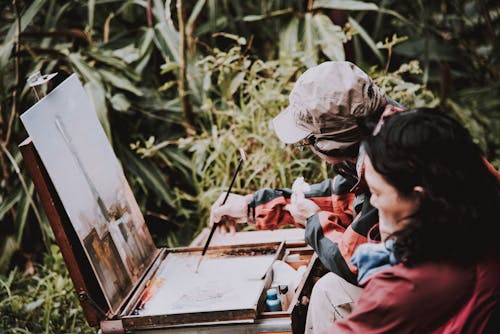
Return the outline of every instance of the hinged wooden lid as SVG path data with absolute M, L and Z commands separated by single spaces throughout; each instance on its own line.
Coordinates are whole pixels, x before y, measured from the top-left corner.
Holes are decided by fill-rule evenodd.
M 136 201 L 126 180 L 120 164 L 116 157 L 84 89 L 74 73 L 50 93 L 22 115 L 21 119 L 37 151 L 75 232 L 88 259 L 107 304 L 108 317 L 118 314 L 126 300 L 158 254 Z

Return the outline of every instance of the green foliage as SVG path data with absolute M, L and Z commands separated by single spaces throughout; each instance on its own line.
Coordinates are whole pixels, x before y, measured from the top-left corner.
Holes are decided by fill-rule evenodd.
M 0 333 L 94 333 L 95 331 L 86 324 L 81 311 L 78 299 L 58 248 L 55 245 L 45 258 L 43 266 L 37 266 L 37 272 L 33 275 L 26 275 L 16 270 L 11 271 L 7 276 L 0 275 Z
M 198 197 L 198 206 L 204 214 L 200 220 L 199 228 L 206 226 L 207 216 L 210 206 L 221 193 L 226 191 L 233 173 L 240 157 L 239 147 L 246 151 L 247 159 L 233 187 L 233 192 L 244 194 L 264 187 L 277 188 L 289 188 L 297 177 L 302 176 L 311 183 L 318 182 L 330 177 L 327 165 L 307 150 L 302 152 L 282 143 L 276 138 L 271 123 L 272 118 L 288 105 L 288 97 L 296 79 L 308 67 L 301 60 L 301 56 L 265 61 L 247 55 L 245 40 L 231 37 L 239 43 L 226 52 L 218 50 L 197 63 L 205 74 L 203 103 L 199 119 L 202 123 L 200 134 L 178 143 L 183 147 L 188 147 L 192 153 Z M 413 75 L 418 76 L 422 74 L 417 61 L 406 64 L 402 64 L 400 68 L 393 72 L 377 71 L 372 68 L 371 75 L 386 94 L 409 108 L 420 107 L 434 107 L 439 100 L 421 83 L 405 80 L 404 76 Z
M 248 158 L 234 186 L 235 193 L 246 193 L 264 187 L 290 187 L 295 178 L 302 175 L 311 183 L 330 177 L 327 165 L 307 151 L 301 152 L 279 142 L 268 122 L 288 104 L 288 95 L 299 75 L 309 67 L 326 60 L 351 60 L 367 71 L 387 95 L 407 107 L 438 107 L 458 118 L 467 128 L 495 166 L 500 167 L 500 140 L 498 42 L 499 7 L 495 1 L 431 1 L 401 2 L 390 0 L 369 2 L 345 0 L 287 1 L 232 1 L 210 0 L 183 1 L 184 16 L 177 16 L 176 1 L 112 0 L 101 1 L 17 0 L 0 5 L 0 137 L 0 274 L 20 264 L 11 261 L 16 254 L 57 254 L 37 259 L 45 263 L 34 276 L 24 276 L 16 269 L 1 277 L 0 328 L 12 328 L 11 332 L 90 332 L 82 323 L 81 314 L 59 255 L 50 248 L 53 237 L 25 171 L 16 145 L 27 136 L 17 117 L 36 101 L 25 83 L 27 76 L 38 69 L 43 73 L 58 72 L 54 86 L 74 71 L 79 75 L 118 157 L 158 245 L 171 247 L 187 243 L 206 224 L 209 206 L 226 189 L 239 158 L 238 148 L 244 148 Z

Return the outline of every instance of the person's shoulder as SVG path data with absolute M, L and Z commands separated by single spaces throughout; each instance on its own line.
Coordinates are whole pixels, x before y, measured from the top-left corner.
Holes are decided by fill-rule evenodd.
M 445 263 L 429 262 L 409 267 L 402 264 L 398 264 L 387 269 L 382 270 L 371 278 L 366 285 L 371 287 L 371 289 L 396 291 L 394 292 L 405 299 L 426 300 L 427 298 L 439 295 L 446 299 L 447 297 L 457 293 L 457 291 L 468 291 L 475 286 L 476 271 L 474 266 L 470 267 L 461 266 Z
M 436 283 L 441 281 L 448 282 L 455 280 L 461 281 L 473 278 L 475 270 L 475 265 L 471 266 L 456 265 L 451 263 L 443 262 L 426 262 L 410 266 L 400 263 L 381 273 L 387 277 L 392 277 L 392 279 L 398 278 L 416 283 L 427 283 L 431 281 Z M 467 273 L 471 273 L 468 276 Z

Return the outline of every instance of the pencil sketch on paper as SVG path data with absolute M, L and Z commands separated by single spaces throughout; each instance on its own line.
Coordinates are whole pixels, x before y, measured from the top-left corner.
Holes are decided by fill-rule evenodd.
M 74 228 L 83 245 L 101 287 L 112 311 L 116 311 L 132 288 L 152 261 L 156 250 L 139 208 L 125 177 L 121 165 L 117 159 L 83 87 L 74 73 L 45 97 L 21 115 L 21 119 L 51 179 Z
M 149 296 L 148 300 L 139 312 L 142 315 L 171 314 L 247 309 L 255 309 L 265 284 L 263 278 L 275 259 L 275 254 L 267 254 L 252 256 L 207 256 L 196 274 L 195 269 L 199 254 L 179 253 L 170 253 L 162 263 L 155 275 L 155 280 L 162 283 L 153 296 Z

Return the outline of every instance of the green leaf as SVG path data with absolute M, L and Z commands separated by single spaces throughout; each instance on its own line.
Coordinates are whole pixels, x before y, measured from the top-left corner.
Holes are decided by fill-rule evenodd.
M 101 124 L 102 125 L 109 140 L 112 142 L 110 125 L 108 117 L 108 112 L 105 99 L 106 92 L 103 86 L 100 81 L 91 80 L 84 84 L 85 89 L 92 102 L 95 111 Z
M 284 30 L 280 31 L 279 45 L 280 55 L 290 55 L 296 52 L 299 43 L 298 38 L 299 20 L 297 17 L 293 17 L 288 24 Z
M 154 41 L 160 51 L 163 55 L 165 59 L 172 59 L 178 63 L 180 62 L 179 43 L 179 36 L 178 32 L 169 25 L 165 23 L 160 23 L 155 26 L 155 36 Z
M 24 194 L 16 208 L 16 218 L 14 223 L 17 229 L 17 234 L 16 241 L 19 245 L 22 239 L 30 207 L 30 199 L 33 195 L 34 187 L 33 183 L 30 183 L 28 190 L 28 194 L 24 193 Z
M 128 100 L 124 94 L 119 93 L 114 95 L 113 96 L 110 101 L 112 105 L 115 110 L 124 112 L 129 110 L 131 105 L 131 104 Z
M 318 9 L 323 8 L 343 10 L 354 11 L 379 10 L 376 4 L 370 2 L 366 2 L 350 0 L 316 0 L 314 2 L 313 9 Z
M 152 10 L 153 14 L 159 22 L 163 23 L 167 23 L 166 11 L 164 10 L 166 9 L 164 5 L 165 1 L 159 0 L 154 0 L 152 6 Z M 168 8 L 169 13 L 170 12 L 170 8 Z
M 144 94 L 124 76 L 117 74 L 117 73 L 102 69 L 100 69 L 99 72 L 103 78 L 105 80 L 115 87 L 128 91 L 138 96 L 142 96 Z
M 140 50 L 135 47 L 134 44 L 129 44 L 124 47 L 117 49 L 113 51 L 113 54 L 121 59 L 128 64 L 132 63 L 136 61 L 140 58 Z
M 9 265 L 11 259 L 14 253 L 19 249 L 19 245 L 16 241 L 14 237 L 10 236 L 7 236 L 6 239 L 2 240 L 2 243 L 0 243 L 0 273 L 5 273 Z
M 161 74 L 165 74 L 173 71 L 177 71 L 179 67 L 179 64 L 174 62 L 167 62 L 161 66 Z
M 0 47 L 0 69 L 5 68 L 9 58 L 11 54 L 12 48 L 14 45 L 14 41 L 16 33 L 17 24 L 12 24 L 3 41 L 3 43 Z M 23 32 L 33 19 L 40 11 L 45 4 L 47 0 L 35 0 L 26 10 L 21 16 L 21 23 L 20 32 Z
M 95 0 L 88 0 L 88 26 L 90 30 L 92 30 L 94 23 L 95 4 Z
M 98 73 L 88 65 L 79 53 L 71 53 L 67 56 L 73 66 L 74 66 L 75 71 L 76 69 L 84 79 L 84 81 L 100 81 L 100 77 Z
M 5 214 L 19 201 L 21 197 L 23 192 L 21 188 L 16 191 L 14 191 L 8 194 L 7 198 L 4 199 L 0 204 L 0 221 L 2 221 Z
M 44 298 L 40 298 L 42 299 L 38 299 L 35 301 L 31 302 L 27 304 L 26 304 L 24 308 L 25 312 L 30 313 L 36 309 L 37 308 L 44 304 L 45 300 Z
M 429 37 L 427 38 L 415 38 L 396 45 L 393 50 L 397 54 L 412 58 L 423 59 L 425 55 L 430 60 L 440 62 L 445 61 L 450 62 L 459 61 L 462 53 L 458 49 L 451 47 L 443 42 L 443 41 L 433 37 Z
M 137 177 L 142 180 L 148 189 L 152 190 L 158 197 L 170 206 L 174 206 L 174 199 L 168 192 L 170 186 L 166 182 L 159 168 L 148 160 L 139 158 L 128 149 L 123 149 L 122 152 L 124 153 L 127 163 L 126 167 Z
M 157 89 L 161 92 L 166 91 L 177 84 L 177 81 L 173 80 L 172 81 L 168 81 L 166 82 L 161 86 Z
M 129 78 L 134 81 L 139 81 L 141 77 L 129 65 L 129 64 L 122 60 L 121 55 L 127 59 L 126 52 L 121 52 L 121 50 L 115 53 L 93 49 L 95 50 L 88 51 L 88 55 L 96 60 L 113 68 L 117 70 L 121 73 L 125 75 Z M 138 55 L 138 50 L 133 48 L 128 50 L 137 54 L 133 56 Z M 101 67 L 99 63 L 96 67 Z
M 343 40 L 345 40 L 345 36 L 341 28 L 333 23 L 330 18 L 323 14 L 319 13 L 313 16 L 313 22 L 319 37 L 320 37 L 320 45 L 321 49 L 326 56 L 331 60 L 336 61 L 345 61 L 345 53 L 344 51 Z
M 305 55 L 304 63 L 309 67 L 317 65 L 316 55 L 314 29 L 312 21 L 312 14 L 308 12 L 305 15 L 304 29 L 304 33 Z
M 140 42 L 138 46 L 139 48 L 139 52 L 141 57 L 144 57 L 153 44 L 154 40 L 154 29 L 152 28 L 147 28 L 144 34 L 141 38 Z
M 384 64 L 384 58 L 380 51 L 376 46 L 376 44 L 370 36 L 358 22 L 351 17 L 349 17 L 347 21 L 351 24 L 361 37 L 367 44 L 373 52 L 378 59 L 381 64 Z
M 206 0 L 198 0 L 192 11 L 186 24 L 187 30 L 192 29 L 192 27 L 195 23 L 199 16 L 206 2 Z
M 232 79 L 229 86 L 229 91 L 231 97 L 237 90 L 240 87 L 244 80 L 245 76 L 245 72 L 240 72 L 236 74 Z

